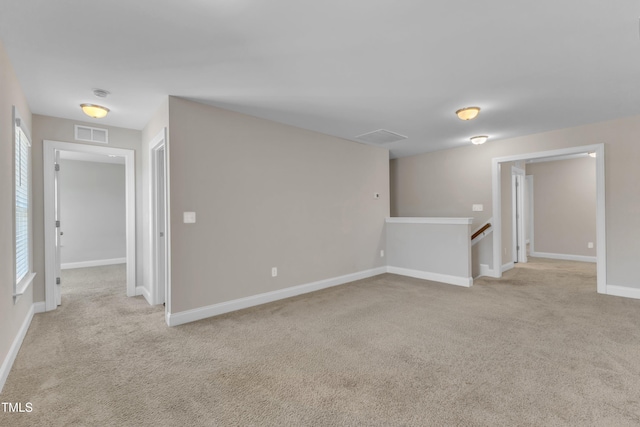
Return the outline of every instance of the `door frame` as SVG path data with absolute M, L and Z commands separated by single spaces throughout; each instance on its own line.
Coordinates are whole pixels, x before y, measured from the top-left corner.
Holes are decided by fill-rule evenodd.
M 526 241 L 524 233 L 524 221 L 526 214 L 524 210 L 525 170 L 514 166 L 511 167 L 512 180 L 512 257 L 514 263 L 527 263 L 526 248 Z
M 492 277 L 498 278 L 502 277 L 501 263 L 502 243 L 501 192 L 500 180 L 501 164 L 514 161 L 549 158 L 574 154 L 596 153 L 596 219 L 597 281 L 597 293 L 607 294 L 606 236 L 605 177 L 605 143 L 579 146 L 562 149 L 492 158 L 492 171 L 493 219 L 495 225 L 493 235 L 493 266 Z
M 55 151 L 59 150 L 104 155 L 113 155 L 125 157 L 125 189 L 126 217 L 126 295 L 130 297 L 136 295 L 136 238 L 135 209 L 135 150 L 49 140 L 43 140 L 44 210 L 45 254 L 45 310 L 50 311 L 56 309 L 55 292 L 55 270 L 56 266 L 55 243 L 54 199 L 55 195 L 54 185 L 55 171 Z
M 167 131 L 166 127 L 149 142 L 150 175 L 149 180 L 149 212 L 150 218 L 149 225 L 150 263 L 149 270 L 152 304 L 160 304 L 165 303 L 165 313 L 170 313 L 170 254 L 170 240 L 169 183 L 169 165 Z M 159 208 L 164 210 L 165 249 L 164 254 L 164 272 L 165 282 L 163 287 L 156 279 L 159 260 L 158 234 L 159 216 L 158 212 Z M 163 206 L 159 206 L 157 195 L 158 191 L 158 173 L 161 160 L 163 162 L 164 200 Z M 160 150 L 164 151 L 163 159 L 159 159 Z

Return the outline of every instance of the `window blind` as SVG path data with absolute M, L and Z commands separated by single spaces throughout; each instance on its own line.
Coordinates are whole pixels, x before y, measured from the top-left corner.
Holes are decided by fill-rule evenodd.
M 15 238 L 16 270 L 16 284 L 20 282 L 29 272 L 30 268 L 29 234 L 29 189 L 30 143 L 26 135 L 17 123 L 15 126 Z

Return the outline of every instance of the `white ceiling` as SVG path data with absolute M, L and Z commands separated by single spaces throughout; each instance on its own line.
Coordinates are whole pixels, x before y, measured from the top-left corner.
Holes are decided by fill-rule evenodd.
M 406 140 L 383 145 L 396 157 L 466 145 L 470 136 L 487 133 L 494 140 L 640 114 L 640 44 L 638 22 L 640 7 L 638 0 L 456 0 L 323 0 L 115 0 L 101 1 L 1 0 L 0 5 L 0 35 L 34 113 L 86 121 L 78 106 L 82 102 L 104 103 L 113 112 L 97 123 L 141 129 L 169 94 L 348 139 L 380 128 L 408 136 Z M 454 116 L 455 109 L 476 104 L 483 109 L 478 119 L 464 123 Z M 113 92 L 106 100 L 93 96 L 94 87 Z

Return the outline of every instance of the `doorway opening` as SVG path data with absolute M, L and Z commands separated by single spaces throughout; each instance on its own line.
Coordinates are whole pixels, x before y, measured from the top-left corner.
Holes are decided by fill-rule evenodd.
M 502 228 L 503 224 L 502 199 L 502 169 L 507 163 L 549 159 L 565 156 L 594 153 L 596 162 L 596 242 L 597 282 L 597 292 L 607 294 L 606 275 L 606 249 L 605 204 L 605 180 L 604 144 L 594 144 L 596 145 L 580 146 L 563 149 L 501 157 L 492 159 L 493 220 L 495 225 L 493 240 L 493 263 L 491 277 L 502 277 L 503 265 L 503 253 Z M 521 221 L 519 233 L 526 237 L 525 221 Z M 523 175 L 521 188 L 525 186 L 526 179 Z M 524 212 L 524 196 L 523 198 L 520 212 Z M 513 260 L 518 259 L 514 255 Z
M 165 313 L 170 313 L 170 250 L 169 193 L 168 178 L 169 174 L 168 165 L 168 146 L 165 127 L 149 144 L 150 164 L 150 199 L 149 203 L 150 207 L 150 258 L 151 298 L 154 304 L 165 304 Z
M 135 215 L 135 191 L 134 154 L 133 150 L 45 140 L 43 144 L 44 206 L 45 230 L 45 306 L 47 311 L 54 310 L 61 302 L 61 276 L 62 258 L 61 249 L 64 236 L 61 213 L 60 194 L 60 155 L 64 152 L 65 157 L 78 158 L 96 156 L 113 156 L 124 159 L 125 205 L 126 291 L 127 296 L 136 296 Z M 116 259 L 107 260 L 113 263 L 122 260 Z M 81 266 L 81 264 L 74 264 L 70 266 Z

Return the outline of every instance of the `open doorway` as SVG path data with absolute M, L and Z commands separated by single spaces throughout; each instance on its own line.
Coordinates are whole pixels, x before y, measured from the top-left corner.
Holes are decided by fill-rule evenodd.
M 60 163 L 66 159 L 91 158 L 95 160 L 97 156 L 105 156 L 112 159 L 120 158 L 124 160 L 124 175 L 125 193 L 124 197 L 125 231 L 126 291 L 127 297 L 136 295 L 135 273 L 136 269 L 135 244 L 135 198 L 134 155 L 133 150 L 97 146 L 45 140 L 43 144 L 43 155 L 45 231 L 45 302 L 47 311 L 54 310 L 61 302 L 61 268 L 63 263 L 62 248 L 65 237 L 61 214 L 62 210 L 60 194 Z M 94 260 L 78 260 L 66 263 L 68 267 L 88 265 Z M 122 262 L 121 256 L 117 258 L 103 258 L 103 262 Z M 101 247 L 98 251 L 105 249 Z
M 493 277 L 501 277 L 503 269 L 504 244 L 503 239 L 503 219 L 509 222 L 510 217 L 506 216 L 503 210 L 502 197 L 504 190 L 502 175 L 503 167 L 508 166 L 512 162 L 524 162 L 532 160 L 541 160 L 574 155 L 593 153 L 596 157 L 596 240 L 595 244 L 597 267 L 597 293 L 607 293 L 606 276 L 606 247 L 604 164 L 604 143 L 595 145 L 583 146 L 557 150 L 495 158 L 492 161 L 493 207 L 493 219 L 495 226 L 493 240 L 493 267 L 491 272 Z M 522 227 L 520 232 L 526 235 L 526 229 Z M 525 210 L 523 205 L 521 212 Z M 527 222 L 523 221 L 522 226 Z
M 150 259 L 151 297 L 154 304 L 165 304 L 165 313 L 170 313 L 170 294 L 169 290 L 170 282 L 170 232 L 169 221 L 168 150 L 165 128 L 149 143 L 150 167 L 150 222 Z

